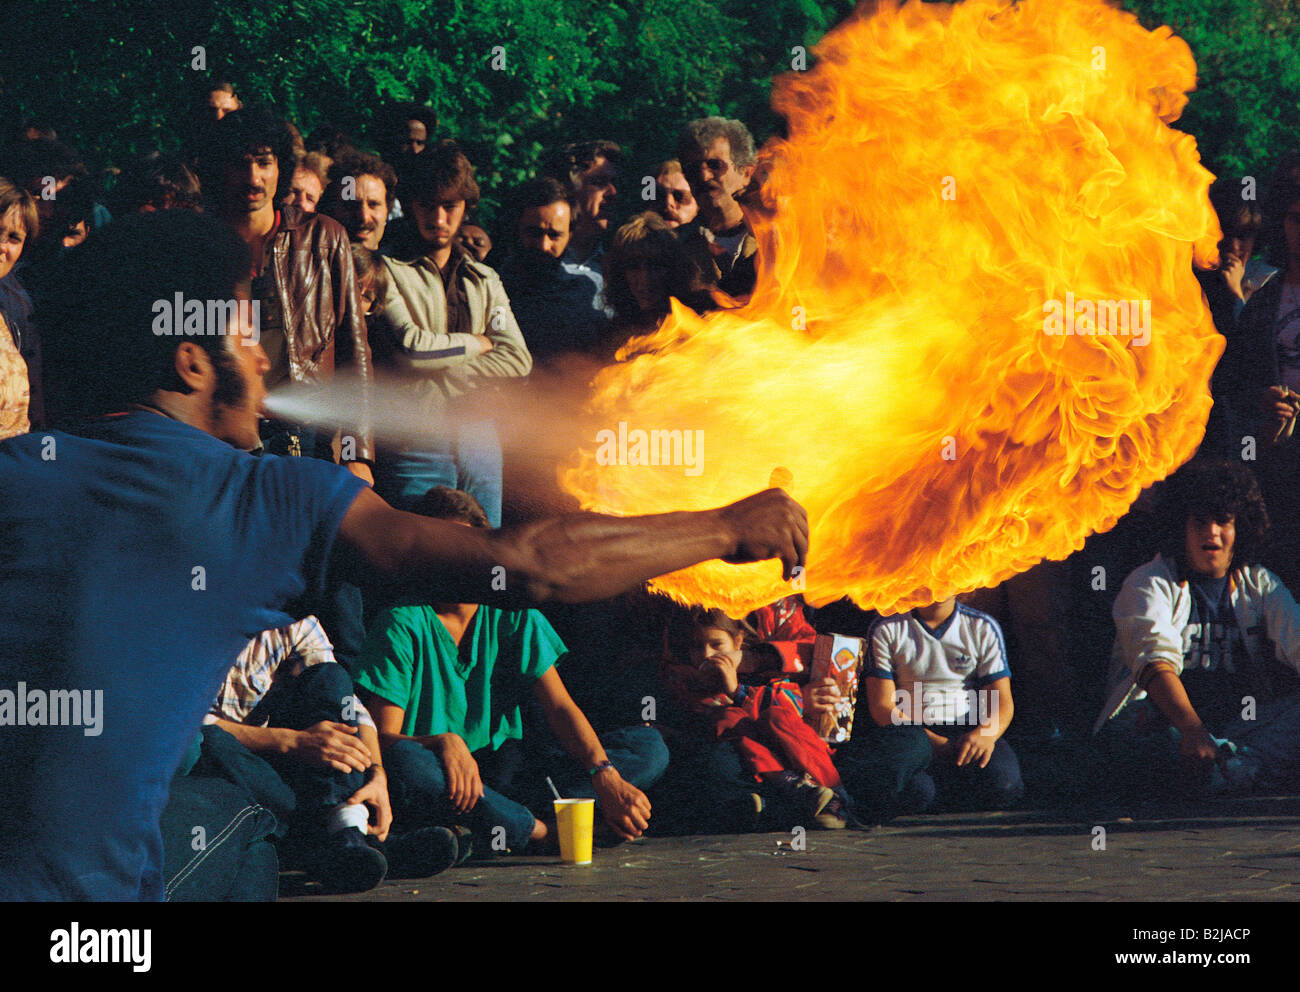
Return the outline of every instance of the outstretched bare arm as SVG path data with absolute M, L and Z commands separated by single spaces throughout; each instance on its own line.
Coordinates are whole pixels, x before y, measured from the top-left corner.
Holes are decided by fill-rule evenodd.
M 340 550 L 357 577 L 408 587 L 430 601 L 490 603 L 584 602 L 611 598 L 653 577 L 714 558 L 738 563 L 781 558 L 786 579 L 807 560 L 808 526 L 805 511 L 782 490 L 770 489 L 720 509 L 625 518 L 576 513 L 493 532 L 397 511 L 370 490 L 362 490 L 344 518 L 338 537 Z

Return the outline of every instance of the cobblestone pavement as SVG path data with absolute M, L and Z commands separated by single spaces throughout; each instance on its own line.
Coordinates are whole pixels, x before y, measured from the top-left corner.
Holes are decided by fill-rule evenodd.
M 1109 810 L 1109 814 L 1033 812 L 906 817 L 868 832 L 808 831 L 802 851 L 790 833 L 654 838 L 596 851 L 591 866 L 564 866 L 556 858 L 504 857 L 455 869 L 430 879 L 387 882 L 371 893 L 333 899 L 379 902 L 456 901 L 746 901 L 899 900 L 1094 901 L 1293 901 L 1300 898 L 1300 797 L 1250 799 L 1196 811 Z M 282 899 L 327 901 L 287 873 L 282 879 Z

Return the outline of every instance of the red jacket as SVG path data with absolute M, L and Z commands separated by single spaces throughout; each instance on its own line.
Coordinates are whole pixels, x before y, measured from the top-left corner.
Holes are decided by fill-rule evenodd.
M 808 673 L 813 647 L 817 634 L 807 619 L 803 611 L 804 604 L 801 596 L 796 595 L 784 598 L 757 610 L 750 616 L 750 620 L 765 643 L 781 655 L 783 673 Z

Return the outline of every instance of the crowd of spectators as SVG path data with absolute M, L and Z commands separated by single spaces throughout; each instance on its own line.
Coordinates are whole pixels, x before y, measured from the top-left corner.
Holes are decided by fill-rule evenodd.
M 181 151 L 144 153 L 105 182 L 44 121 L 21 121 L 0 156 L 0 582 L 0 689 L 118 681 L 150 729 L 126 745 L 13 731 L 0 697 L 0 757 L 33 773 L 3 818 L 0 863 L 0 896 L 274 899 L 279 868 L 299 868 L 333 892 L 365 891 L 389 876 L 426 877 L 472 860 L 555 849 L 547 778 L 569 795 L 596 799 L 605 844 L 668 833 L 861 828 L 927 809 L 993 809 L 1090 793 L 1127 799 L 1294 791 L 1300 782 L 1300 612 L 1290 590 L 1300 579 L 1300 438 L 1300 157 L 1287 157 L 1258 207 L 1233 178 L 1210 190 L 1224 233 L 1217 269 L 1195 273 L 1226 348 L 1213 380 L 1215 404 L 1200 455 L 1066 563 L 1046 563 L 998 587 L 882 618 L 842 602 L 815 610 L 793 595 L 745 618 L 678 606 L 644 592 L 643 579 L 704 558 L 797 556 L 774 538 L 755 550 L 753 515 L 714 542 L 666 552 L 607 523 L 551 525 L 530 518 L 485 399 L 577 354 L 600 366 L 666 319 L 673 299 L 699 313 L 742 304 L 755 285 L 758 245 L 742 208 L 759 166 L 755 140 L 743 122 L 712 117 L 686 122 L 644 183 L 612 140 L 577 140 L 554 150 L 541 174 L 497 195 L 504 207 L 490 231 L 474 221 L 482 194 L 472 161 L 427 106 L 389 107 L 365 144 L 326 124 L 309 135 L 218 81 L 201 93 Z M 172 291 L 256 305 L 227 342 L 188 322 L 162 337 L 139 318 Z M 860 638 L 855 720 L 847 740 L 814 729 L 846 704 L 838 683 L 811 677 L 820 635 Z M 257 401 L 272 389 L 291 396 L 343 382 L 361 399 L 341 429 L 268 417 Z M 392 438 L 370 422 L 370 398 L 382 389 L 427 430 Z M 638 549 L 554 577 L 569 548 L 627 539 Z M 497 596 L 493 559 L 541 560 L 525 593 Z M 217 602 L 138 593 L 170 568 L 196 593 L 221 580 Z M 83 597 L 94 580 L 141 597 L 130 622 Z M 156 515 L 138 531 L 99 532 L 99 512 Z M 160 472 L 184 489 L 185 511 L 156 510 Z M 218 537 L 206 566 L 177 551 L 205 527 Z M 87 519 L 46 521 L 59 536 L 27 539 L 57 502 Z M 186 670 L 190 641 L 160 643 L 163 630 L 184 630 L 210 654 Z M 1112 592 L 1095 583 L 1096 563 L 1127 579 Z M 654 190 L 634 213 L 627 190 Z M 220 843 L 194 845 L 196 825 Z

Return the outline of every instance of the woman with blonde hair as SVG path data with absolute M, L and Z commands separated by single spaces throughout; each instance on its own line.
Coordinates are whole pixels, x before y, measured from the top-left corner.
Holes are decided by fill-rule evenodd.
M 606 304 L 616 313 L 607 336 L 607 350 L 612 354 L 632 336 L 653 332 L 671 310 L 670 300 L 675 298 L 700 313 L 714 308 L 711 298 L 701 285 L 697 269 L 663 218 L 654 212 L 647 211 L 633 217 L 615 232 L 604 262 Z
M 12 272 L 28 240 L 35 238 L 39 225 L 35 201 L 28 192 L 0 177 L 0 441 L 30 430 L 29 412 L 32 405 L 32 383 L 23 351 L 34 352 L 34 340 L 25 340 L 25 335 L 31 335 L 31 301 Z M 36 406 L 39 420 L 39 383 L 37 379 L 38 402 Z

